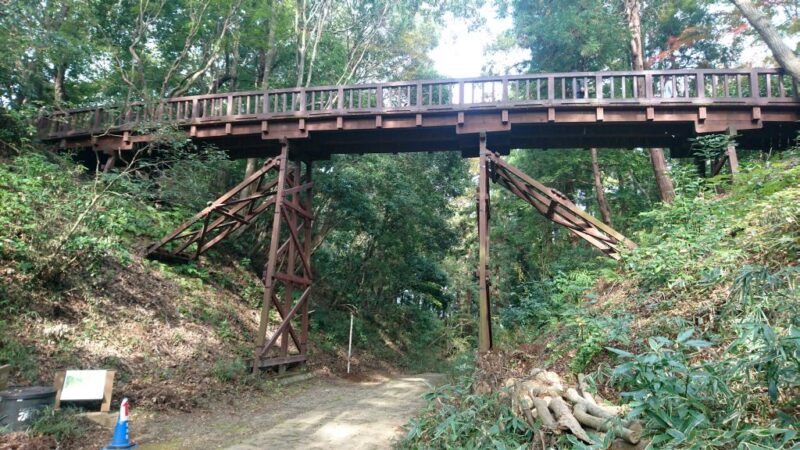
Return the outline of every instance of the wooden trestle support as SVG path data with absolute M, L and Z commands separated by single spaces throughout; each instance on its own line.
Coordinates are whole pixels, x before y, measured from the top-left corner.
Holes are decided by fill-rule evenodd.
M 480 136 L 480 166 L 478 193 L 478 219 L 479 253 L 478 279 L 479 285 L 479 352 L 485 352 L 492 349 L 489 267 L 489 234 L 490 200 L 488 180 L 493 181 L 532 205 L 537 212 L 557 224 L 565 227 L 572 233 L 586 241 L 606 255 L 616 260 L 621 259 L 620 250 L 622 245 L 629 248 L 636 248 L 634 243 L 612 228 L 577 206 L 563 194 L 554 189 L 547 187 L 515 167 L 502 160 L 500 156 L 487 148 L 485 133 Z
M 263 279 L 265 289 L 252 370 L 274 366 L 285 368 L 288 364 L 305 362 L 307 353 L 308 327 L 308 303 L 312 284 L 311 257 L 313 212 L 312 207 L 312 166 L 310 162 L 301 163 L 289 160 L 289 142 L 283 140 L 280 155 L 267 160 L 262 167 L 161 240 L 147 248 L 147 257 L 169 261 L 188 261 L 196 259 L 229 235 L 253 222 L 254 218 L 273 207 L 271 235 Z M 281 321 L 268 339 L 270 311 L 274 306 Z M 292 322 L 299 320 L 299 334 Z

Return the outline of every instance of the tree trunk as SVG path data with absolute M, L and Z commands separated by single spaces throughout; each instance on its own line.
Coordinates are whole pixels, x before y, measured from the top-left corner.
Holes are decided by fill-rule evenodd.
M 65 96 L 64 85 L 67 67 L 66 64 L 56 64 L 55 69 L 55 76 L 53 82 L 54 91 L 53 92 L 53 105 L 56 107 L 60 107 L 63 101 Z
M 756 7 L 750 0 L 730 0 L 742 13 L 747 20 L 760 35 L 782 67 L 797 80 L 800 80 L 800 59 L 782 39 L 778 31 L 772 25 L 767 17 L 760 11 Z
M 295 23 L 295 32 L 297 41 L 296 54 L 296 68 L 297 74 L 295 85 L 297 87 L 302 87 L 305 73 L 306 54 L 307 48 L 308 24 L 308 14 L 306 10 L 306 0 L 297 0 L 296 4 Z
M 662 202 L 667 203 L 673 203 L 675 196 L 673 185 L 671 180 L 667 174 L 666 161 L 662 148 L 652 148 L 650 151 L 650 156 L 659 190 L 659 195 Z
M 246 169 L 244 178 L 246 179 L 256 171 L 257 163 L 257 158 L 247 158 Z M 240 198 L 244 199 L 251 194 L 251 185 L 241 191 Z
M 634 70 L 645 70 L 644 62 L 641 25 L 641 4 L 640 0 L 623 0 L 626 17 L 631 37 L 630 43 L 631 47 L 631 59 Z M 659 189 L 659 193 L 662 200 L 667 203 L 671 203 L 674 198 L 674 192 L 671 180 L 666 173 L 665 157 L 661 148 L 650 148 L 650 157 L 653 164 L 655 177 Z M 644 86 L 640 84 L 638 95 L 643 97 L 643 93 Z
M 631 62 L 634 70 L 644 70 L 644 65 L 641 26 L 641 9 L 640 0 L 623 0 L 626 17 L 630 33 Z
M 610 209 L 605 196 L 601 173 L 598 160 L 598 153 L 596 148 L 590 148 L 591 154 L 592 169 L 596 194 L 597 199 L 603 222 L 608 225 L 613 227 L 611 216 Z

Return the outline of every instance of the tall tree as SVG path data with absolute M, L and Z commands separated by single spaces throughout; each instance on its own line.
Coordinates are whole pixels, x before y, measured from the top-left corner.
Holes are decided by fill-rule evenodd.
M 760 11 L 750 0 L 731 0 L 755 29 L 770 49 L 780 65 L 796 79 L 800 80 L 800 59 L 784 41 L 776 28 L 772 26 L 767 16 Z
M 641 5 L 640 0 L 623 0 L 624 4 L 624 9 L 631 38 L 630 41 L 630 51 L 632 64 L 634 70 L 645 70 L 644 62 L 642 41 L 641 22 Z M 650 148 L 650 158 L 653 166 L 656 182 L 659 189 L 660 198 L 663 202 L 670 203 L 674 200 L 674 188 L 672 182 L 667 173 L 666 160 L 662 148 Z
M 610 209 L 605 196 L 605 189 L 602 180 L 602 175 L 599 164 L 598 157 L 598 152 L 596 148 L 590 148 L 593 178 L 597 200 L 603 222 L 610 226 L 613 226 L 612 222 Z

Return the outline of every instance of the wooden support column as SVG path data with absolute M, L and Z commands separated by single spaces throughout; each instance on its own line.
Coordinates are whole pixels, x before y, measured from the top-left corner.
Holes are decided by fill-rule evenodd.
M 115 167 L 117 161 L 117 157 L 118 151 L 113 152 L 115 153 L 110 154 L 106 162 L 103 167 L 102 171 L 105 173 L 109 172 L 111 170 Z
M 302 312 L 301 321 L 300 354 L 307 355 L 307 348 L 309 328 L 309 300 L 304 303 Z M 312 221 L 306 218 L 303 223 L 303 232 L 304 238 L 303 245 L 304 247 L 303 252 L 310 260 L 312 251 Z M 310 187 L 306 192 L 304 198 L 301 199 L 301 204 L 304 209 L 310 213 L 313 212 L 313 191 Z M 305 183 L 312 183 L 312 164 L 310 160 L 306 162 L 306 175 L 300 184 Z M 311 279 L 313 274 L 309 273 L 305 275 Z
M 281 226 L 281 215 L 284 197 L 286 174 L 288 160 L 289 144 L 285 139 L 281 141 L 281 149 L 275 206 L 267 265 L 264 276 L 265 289 L 262 309 L 260 317 L 259 328 L 256 338 L 256 344 L 255 355 L 253 365 L 253 373 L 257 372 L 260 366 L 261 350 L 264 346 L 266 341 L 266 332 L 268 327 L 270 307 L 273 300 L 276 280 L 274 276 L 276 271 L 278 249 L 280 244 Z
M 491 311 L 490 307 L 488 271 L 489 257 L 489 212 L 490 202 L 488 168 L 488 151 L 486 145 L 486 134 L 482 133 L 480 137 L 480 154 L 480 168 L 478 192 L 478 224 L 479 246 L 479 265 L 478 269 L 479 287 L 479 352 L 486 352 L 492 349 Z
M 286 273 L 292 276 L 295 276 L 295 267 L 297 252 L 300 250 L 292 239 L 289 239 L 286 265 Z M 288 185 L 291 189 L 300 185 L 300 163 L 287 162 L 288 167 L 287 177 Z M 289 311 L 292 307 L 293 301 L 294 287 L 293 283 L 289 282 L 284 284 L 284 292 L 283 311 Z M 281 336 L 281 344 L 280 357 L 287 357 L 289 349 L 289 326 L 283 332 Z M 296 214 L 292 209 L 286 209 L 286 225 L 292 229 L 296 229 L 297 225 Z M 287 194 L 285 201 L 296 203 L 299 195 L 295 193 Z M 284 373 L 287 365 L 283 364 L 279 366 L 279 373 Z
M 734 138 L 736 134 L 736 130 L 730 129 L 729 134 L 731 138 L 727 147 L 726 153 L 732 180 L 734 179 L 738 173 L 738 158 L 736 150 L 736 143 Z

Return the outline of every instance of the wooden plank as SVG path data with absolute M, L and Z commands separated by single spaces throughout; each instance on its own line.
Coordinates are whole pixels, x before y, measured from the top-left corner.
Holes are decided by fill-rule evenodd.
M 280 365 L 296 363 L 303 362 L 307 360 L 307 355 L 289 355 L 291 356 L 280 357 L 265 359 L 260 360 L 257 364 L 259 368 L 265 368 Z
M 0 390 L 4 390 L 8 385 L 8 381 L 10 377 L 11 369 L 11 365 L 2 365 L 0 368 Z
M 109 412 L 111 404 L 112 399 L 113 387 L 116 371 L 114 370 L 108 370 L 106 373 L 106 379 L 103 398 L 100 409 L 100 412 Z
M 59 371 L 55 373 L 54 384 L 54 388 L 57 390 L 55 400 L 54 409 L 57 410 L 60 408 L 60 399 L 63 388 L 65 377 L 66 371 Z

